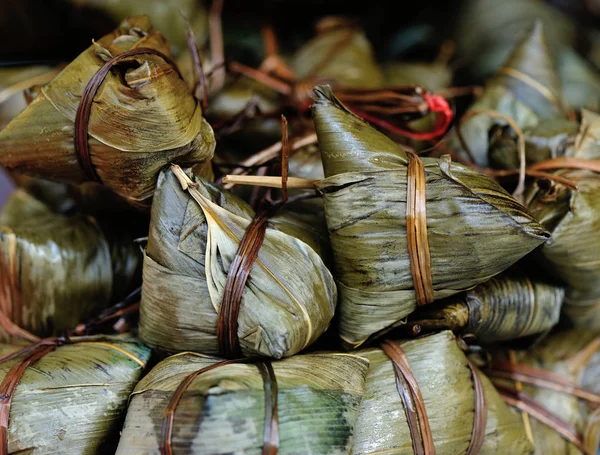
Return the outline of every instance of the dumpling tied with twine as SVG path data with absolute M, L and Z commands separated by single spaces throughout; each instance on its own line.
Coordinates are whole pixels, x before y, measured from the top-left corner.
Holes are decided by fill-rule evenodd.
M 514 455 L 525 455 L 534 452 L 520 416 L 507 407 L 488 378 L 477 369 L 467 358 L 449 330 L 437 334 L 408 341 L 397 342 L 387 340 L 378 348 L 365 349 L 357 354 L 371 361 L 355 431 L 353 455 L 373 455 L 382 454 L 407 455 L 415 454 L 464 455 L 510 453 Z
M 334 97 L 329 87 L 316 87 L 313 115 L 323 159 L 326 178 L 316 185 L 324 197 L 327 222 L 334 255 L 335 275 L 340 295 L 340 336 L 349 348 L 359 346 L 374 334 L 392 328 L 417 307 L 471 288 L 504 270 L 546 240 L 550 236 L 510 195 L 491 179 L 464 166 L 452 163 L 447 157 L 441 159 L 421 158 L 410 152 L 405 152 L 391 140 L 354 115 Z
M 140 337 L 150 345 L 172 351 L 190 350 L 207 354 L 220 354 L 226 357 L 257 356 L 279 358 L 295 354 L 315 341 L 328 327 L 333 316 L 337 297 L 335 282 L 320 256 L 321 238 L 311 225 L 304 226 L 301 219 L 293 215 L 291 220 L 286 220 L 284 208 L 279 216 L 269 219 L 253 210 L 242 200 L 198 177 L 190 177 L 177 167 L 160 174 L 152 209 L 149 239 L 144 262 L 140 325 Z M 255 261 L 247 261 L 254 253 Z
M 521 42 L 517 44 L 505 63 L 487 83 L 483 94 L 468 110 L 462 123 L 461 130 L 466 145 L 473 159 L 478 166 L 489 166 L 489 131 L 497 121 L 488 115 L 473 115 L 478 112 L 487 112 L 494 111 L 499 114 L 511 117 L 521 129 L 526 129 L 559 119 L 567 119 L 567 108 L 564 102 L 559 74 L 552 54 L 547 42 L 541 22 L 537 22 Z
M 162 35 L 153 28 L 146 16 L 136 16 L 123 21 L 119 28 L 95 42 L 43 88 L 33 102 L 0 133 L 0 163 L 9 170 L 51 180 L 75 183 L 90 180 L 100 181 L 117 193 L 133 201 L 141 201 L 152 196 L 158 172 L 171 161 L 187 166 L 210 161 L 213 155 L 215 143 L 212 129 L 203 117 L 199 102 L 193 97 L 170 56 L 168 44 Z
M 174 355 L 159 363 L 139 384 L 133 394 L 116 455 L 158 455 L 164 453 L 185 453 L 189 455 L 260 454 L 298 454 L 333 455 L 350 454 L 354 439 L 356 419 L 364 391 L 365 377 L 370 366 L 367 360 L 356 355 L 336 353 L 319 353 L 295 356 L 277 361 L 258 361 L 251 363 L 233 360 L 229 361 L 188 352 Z

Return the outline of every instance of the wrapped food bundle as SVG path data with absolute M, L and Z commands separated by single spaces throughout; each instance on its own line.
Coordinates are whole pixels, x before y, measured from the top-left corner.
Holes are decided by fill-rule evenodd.
M 352 114 L 325 88 L 317 88 L 313 114 L 324 164 L 326 179 L 316 184 L 325 201 L 325 210 L 335 261 L 335 274 L 340 296 L 340 337 L 348 346 L 357 347 L 373 335 L 391 328 L 421 305 L 467 290 L 499 273 L 548 239 L 549 235 L 526 211 L 496 183 L 483 175 L 461 165 L 452 164 L 446 159 L 423 159 L 420 193 L 420 238 L 415 238 L 413 208 L 415 194 L 408 186 L 415 158 L 386 137 Z
M 502 67 L 496 71 L 495 76 L 486 84 L 483 95 L 470 107 L 467 113 L 485 110 L 491 110 L 510 117 L 522 128 L 531 128 L 554 119 L 567 119 L 567 111 L 563 99 L 561 85 L 555 62 L 547 43 L 542 25 L 538 22 L 529 33 L 514 49 Z M 488 132 L 497 120 L 487 115 L 479 115 L 462 121 L 461 132 L 475 162 L 479 166 L 488 166 Z
M 400 343 L 385 341 L 381 347 L 359 351 L 359 355 L 369 358 L 370 366 L 366 381 L 365 392 L 355 430 L 354 455 L 389 453 L 409 455 L 415 453 L 458 454 L 487 454 L 498 453 L 531 454 L 532 447 L 518 416 L 505 405 L 487 377 L 471 364 L 459 347 L 451 332 L 445 331 L 438 334 Z
M 458 55 L 464 59 L 470 73 L 474 74 L 482 78 L 488 77 L 501 66 L 503 61 L 507 58 L 514 46 L 523 35 L 523 31 L 537 21 L 543 24 L 544 29 L 551 31 L 548 35 L 550 48 L 555 51 L 565 46 L 576 45 L 578 38 L 578 26 L 571 18 L 564 14 L 557 8 L 552 8 L 549 3 L 541 2 L 534 0 L 506 0 L 501 4 L 491 0 L 467 0 L 460 6 L 458 19 L 455 23 L 455 35 Z
M 572 145 L 579 130 L 579 123 L 572 120 L 559 118 L 547 121 L 530 128 L 522 129 L 525 146 L 525 165 L 531 165 L 538 162 L 563 156 L 568 148 Z M 508 125 L 495 124 L 489 131 L 488 157 L 490 165 L 496 169 L 518 169 L 520 165 L 518 137 L 512 128 Z M 584 119 L 587 111 L 583 110 Z
M 411 315 L 406 325 L 400 327 L 405 334 L 408 329 L 414 334 L 426 333 L 450 328 L 455 333 L 475 336 L 477 341 L 486 344 L 548 333 L 558 322 L 564 297 L 564 289 L 539 279 L 530 279 L 516 273 L 505 273 L 493 278 L 458 297 L 453 297 L 425 307 Z
M 600 250 L 595 246 L 598 239 L 597 221 L 599 205 L 597 194 L 600 182 L 597 172 L 587 168 L 594 165 L 600 157 L 600 115 L 584 110 L 582 116 L 580 130 L 573 144 L 566 148 L 563 155 L 547 163 L 552 163 L 552 174 L 565 178 L 576 184 L 576 189 L 557 183 L 546 185 L 537 182 L 532 184 L 526 194 L 526 203 L 530 213 L 544 225 L 552 234 L 552 239 L 539 250 L 540 263 L 555 277 L 568 285 L 565 303 L 565 311 L 577 325 L 600 330 L 600 265 L 597 260 Z
M 499 352 L 494 357 L 490 366 L 486 370 L 506 402 L 520 411 L 535 447 L 535 453 L 540 455 L 585 454 L 594 455 L 597 451 L 600 439 L 600 390 L 598 386 L 598 372 L 600 368 L 600 340 L 593 332 L 577 329 L 558 333 L 551 336 L 530 352 L 524 351 Z
M 185 184 L 186 174 L 165 170 L 160 176 L 153 204 L 149 238 L 144 260 L 143 283 L 140 322 L 140 337 L 150 345 L 172 351 L 192 350 L 204 353 L 224 355 L 220 327 L 236 340 L 236 355 L 276 357 L 291 356 L 313 343 L 328 327 L 334 312 L 337 296 L 334 280 L 320 256 L 323 235 L 316 231 L 314 225 L 297 216 L 286 217 L 285 206 L 278 215 L 267 220 L 265 234 L 246 282 L 238 286 L 241 296 L 237 303 L 238 316 L 230 312 L 226 299 L 231 300 L 229 282 L 238 279 L 235 267 L 240 257 L 238 248 L 246 232 L 256 229 L 256 214 L 248 204 L 202 179 L 194 177 Z
M 3 345 L 0 349 L 4 357 L 0 358 L 0 387 L 2 391 L 3 417 L 0 421 L 0 449 L 5 453 L 61 453 L 73 455 L 113 454 L 118 442 L 120 426 L 126 411 L 128 397 L 141 377 L 150 355 L 150 350 L 133 339 L 125 337 L 82 337 L 72 339 L 68 344 L 60 345 L 59 340 L 46 340 L 21 350 L 17 346 Z
M 374 51 L 364 32 L 352 21 L 342 17 L 329 17 L 321 20 L 317 25 L 317 35 L 303 46 L 292 58 L 291 66 L 299 80 L 306 80 L 312 78 L 322 81 L 328 81 L 341 87 L 362 88 L 368 89 L 381 87 L 384 82 L 383 74 L 374 57 Z
M 169 56 L 168 44 L 160 33 L 153 29 L 146 16 L 138 16 L 123 21 L 118 29 L 95 42 L 47 85 L 42 88 L 40 95 L 0 133 L 0 163 L 9 170 L 51 180 L 78 183 L 87 180 L 100 181 L 120 195 L 134 202 L 139 202 L 151 197 L 159 169 L 173 161 L 189 166 L 210 161 L 214 148 L 214 137 L 211 128 L 203 118 L 199 102 L 195 100 Z
M 302 112 L 306 110 L 310 104 L 310 93 L 315 83 L 324 82 L 349 89 L 376 89 L 382 87 L 384 80 L 382 71 L 375 59 L 374 51 L 364 32 L 356 22 L 343 17 L 324 17 L 316 24 L 316 36 L 304 44 L 290 57 L 285 60 L 270 49 L 270 45 L 276 47 L 276 42 L 272 44 L 265 42 L 265 59 L 262 66 L 274 66 L 270 71 L 264 72 L 277 74 L 277 67 L 283 65 L 285 74 L 280 78 L 256 78 L 260 71 L 250 71 L 238 68 L 246 77 L 233 79 L 219 92 L 212 98 L 207 116 L 220 122 L 240 114 L 251 105 L 258 115 L 247 118 L 245 127 L 234 135 L 262 145 L 261 139 L 270 138 L 275 139 L 280 132 L 279 123 L 275 121 L 272 114 L 284 111 L 291 106 Z M 294 122 L 291 126 L 301 130 L 305 125 L 301 122 Z M 274 65 L 273 60 L 279 63 Z
M 369 362 L 360 356 L 347 354 L 317 354 L 301 355 L 275 362 L 235 363 L 191 353 L 181 353 L 168 358 L 160 363 L 141 381 L 133 392 L 117 455 L 176 453 L 191 455 L 241 453 L 292 453 L 339 454 L 351 453 L 356 420 L 363 394 Z
M 20 188 L 13 193 L 0 214 L 0 274 L 1 292 L 0 307 L 3 316 L 18 326 L 38 336 L 56 335 L 74 326 L 83 319 L 117 301 L 138 285 L 141 274 L 142 258 L 131 231 L 127 229 L 118 229 L 83 213 L 64 214 L 55 211 Z M 9 328 L 2 324 L 3 336 L 12 335 Z

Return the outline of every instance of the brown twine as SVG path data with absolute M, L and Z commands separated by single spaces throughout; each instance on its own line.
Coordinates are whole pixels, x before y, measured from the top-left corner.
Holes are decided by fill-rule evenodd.
M 435 455 L 435 448 L 433 442 L 433 438 L 424 402 L 419 386 L 411 370 L 405 354 L 401 347 L 397 344 L 389 340 L 385 340 L 381 345 L 382 349 L 392 362 L 396 378 L 397 390 L 403 403 L 411 436 L 414 454 L 417 455 Z
M 548 389 L 563 393 L 572 395 L 587 401 L 591 404 L 596 406 L 600 406 L 600 395 L 580 387 L 574 382 L 566 378 L 551 371 L 533 367 L 525 364 L 516 363 L 499 360 L 495 360 L 490 368 L 485 369 L 487 375 L 493 378 L 507 379 Z
M 487 418 L 487 406 L 482 382 L 478 372 L 472 363 L 472 362 L 467 359 L 467 364 L 471 372 L 474 391 L 474 420 L 471 439 L 466 455 L 475 455 L 479 453 L 484 443 Z
M 93 181 L 102 182 L 97 174 L 91 159 L 88 140 L 88 130 L 92 107 L 94 98 L 112 67 L 124 59 L 137 55 L 146 54 L 156 55 L 162 58 L 173 67 L 178 74 L 183 78 L 175 62 L 170 58 L 159 51 L 151 48 L 144 48 L 140 47 L 127 51 L 112 58 L 105 63 L 94 75 L 87 84 L 82 94 L 81 99 L 76 114 L 74 129 L 74 146 L 78 161 L 87 179 Z
M 266 234 L 267 223 L 269 215 L 288 201 L 288 193 L 287 189 L 288 175 L 289 152 L 288 123 L 286 117 L 281 115 L 282 137 L 282 200 L 278 203 L 271 206 L 269 210 L 260 211 L 248 226 L 239 244 L 234 257 L 230 265 L 227 276 L 217 322 L 217 340 L 221 355 L 227 358 L 236 358 L 242 356 L 238 330 L 238 320 L 244 289 L 249 278 L 252 267 L 257 259 Z
M 434 301 L 434 294 L 431 270 L 431 263 L 427 232 L 426 205 L 426 179 L 424 166 L 420 158 L 413 152 L 407 150 L 408 166 L 406 213 L 406 219 L 407 241 L 411 272 L 418 306 L 429 304 Z
M 256 364 L 263 380 L 263 388 L 265 395 L 265 416 L 263 436 L 263 455 L 277 455 L 279 446 L 278 396 L 278 390 L 276 378 L 274 371 L 270 362 L 261 362 Z M 252 359 L 235 359 L 219 362 L 196 371 L 187 376 L 179 385 L 173 394 L 164 414 L 161 429 L 161 434 L 160 451 L 161 455 L 173 455 L 172 446 L 172 440 L 174 416 L 177 407 L 187 389 L 198 376 L 204 373 L 226 365 L 249 363 Z
M 54 338 L 50 339 L 42 340 L 35 344 L 12 354 L 0 358 L 0 363 L 11 360 L 21 355 L 25 355 L 25 357 L 15 364 L 8 372 L 0 384 L 0 455 L 8 455 L 8 430 L 10 410 L 14 393 L 26 370 L 30 365 L 36 362 L 49 353 L 55 350 L 62 342 L 59 338 Z
M 217 340 L 221 354 L 227 358 L 239 357 L 242 355 L 238 333 L 238 318 L 244 289 L 252 267 L 257 258 L 265 236 L 268 217 L 267 212 L 262 211 L 250 223 L 243 236 L 229 268 L 220 309 L 218 314 L 217 331 Z
M 586 455 L 594 455 L 593 451 L 586 447 L 581 433 L 572 425 L 560 417 L 549 411 L 534 400 L 527 394 L 514 388 L 503 386 L 504 385 L 494 384 L 503 400 L 511 406 L 515 407 L 527 415 L 532 417 L 557 432 L 562 437 L 573 444 L 582 452 Z
M 257 365 L 262 377 L 265 397 L 265 413 L 263 437 L 263 455 L 277 455 L 279 447 L 279 431 L 278 408 L 278 389 L 276 377 L 271 362 L 260 362 Z

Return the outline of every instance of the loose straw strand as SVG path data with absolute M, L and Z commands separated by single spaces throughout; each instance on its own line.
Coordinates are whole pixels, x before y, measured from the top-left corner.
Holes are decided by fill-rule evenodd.
M 231 173 L 231 175 L 237 175 L 244 174 L 248 170 L 245 168 L 263 164 L 272 159 L 276 158 L 281 151 L 282 147 L 282 141 L 278 141 L 270 146 L 255 154 L 240 163 L 241 167 L 235 168 Z M 292 142 L 290 148 L 290 152 L 293 152 L 307 146 L 317 144 L 317 137 L 316 133 L 311 133 Z M 226 189 L 231 189 L 235 184 L 228 184 L 223 186 Z

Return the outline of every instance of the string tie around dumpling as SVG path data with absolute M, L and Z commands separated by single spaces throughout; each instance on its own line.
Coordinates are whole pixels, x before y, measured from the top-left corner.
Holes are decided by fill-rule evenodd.
M 92 181 L 101 182 L 93 164 L 91 159 L 88 140 L 88 130 L 94 98 L 102 84 L 112 68 L 124 59 L 137 55 L 146 54 L 151 54 L 159 56 L 172 66 L 183 80 L 183 77 L 175 62 L 169 57 L 157 50 L 150 48 L 135 48 L 117 55 L 106 62 L 94 75 L 87 84 L 81 96 L 81 100 L 77 109 L 74 127 L 74 146 L 78 161 L 87 179 Z

